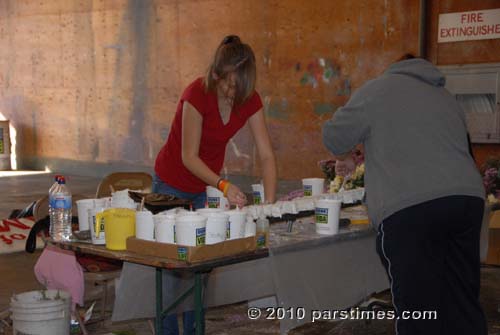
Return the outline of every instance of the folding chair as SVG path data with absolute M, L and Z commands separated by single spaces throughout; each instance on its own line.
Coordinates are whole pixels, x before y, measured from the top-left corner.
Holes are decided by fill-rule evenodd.
M 152 177 L 150 174 L 143 172 L 116 172 L 108 175 L 101 181 L 97 189 L 96 194 L 96 198 L 106 197 L 111 195 L 111 190 L 110 186 L 116 191 L 126 189 L 135 190 L 139 190 L 147 193 L 151 192 L 152 188 Z

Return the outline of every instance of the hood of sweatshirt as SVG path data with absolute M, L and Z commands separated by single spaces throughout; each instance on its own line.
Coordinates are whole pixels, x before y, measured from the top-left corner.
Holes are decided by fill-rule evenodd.
M 434 86 L 445 86 L 445 78 L 443 74 L 431 63 L 426 60 L 419 58 L 415 58 L 393 63 L 385 72 L 385 74 L 394 74 L 407 75 L 427 83 Z

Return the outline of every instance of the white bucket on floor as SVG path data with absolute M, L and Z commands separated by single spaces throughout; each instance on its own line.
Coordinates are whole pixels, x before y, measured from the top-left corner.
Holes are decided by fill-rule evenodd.
M 13 334 L 23 333 L 24 334 L 50 335 L 68 335 L 70 330 L 71 296 L 69 293 L 59 290 L 41 290 L 37 291 L 31 291 L 12 296 L 10 305 L 12 314 L 11 318 L 13 321 Z

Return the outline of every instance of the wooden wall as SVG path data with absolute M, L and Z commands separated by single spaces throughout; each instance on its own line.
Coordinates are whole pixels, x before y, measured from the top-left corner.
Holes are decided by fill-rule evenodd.
M 281 0 L 107 0 L 56 0 L 52 1 L 4 0 L 0 2 L 0 115 L 10 120 L 17 131 L 17 155 L 26 162 L 47 162 L 56 169 L 61 162 L 108 165 L 112 164 L 153 166 L 155 157 L 168 135 L 178 98 L 185 86 L 205 71 L 217 45 L 226 34 L 237 34 L 254 48 L 257 57 L 258 75 L 258 89 L 263 99 L 274 148 L 277 155 L 280 179 L 293 179 L 321 175 L 316 161 L 329 157 L 321 142 L 321 124 L 330 117 L 337 108 L 345 103 L 352 92 L 364 82 L 382 72 L 388 64 L 406 52 L 418 52 L 418 0 L 361 0 L 357 1 Z M 256 155 L 250 132 L 245 128 L 229 146 L 225 168 L 228 173 L 244 175 L 258 175 Z M 454 51 L 438 48 L 435 52 L 438 61 L 445 59 Z M 461 9 L 443 5 L 438 7 L 438 11 Z M 468 1 L 456 1 L 465 6 Z

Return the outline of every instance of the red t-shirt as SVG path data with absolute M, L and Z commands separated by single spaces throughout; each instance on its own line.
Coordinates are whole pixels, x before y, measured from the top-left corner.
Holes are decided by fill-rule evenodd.
M 195 176 L 184 166 L 181 155 L 182 131 L 182 114 L 184 101 L 188 102 L 202 115 L 202 130 L 199 151 L 199 157 L 214 173 L 219 174 L 223 166 L 226 146 L 228 142 L 245 124 L 249 117 L 262 108 L 262 101 L 256 91 L 242 106 L 233 107 L 228 124 L 224 125 L 218 109 L 217 93 L 213 92 L 206 92 L 202 78 L 198 78 L 185 89 L 178 104 L 175 117 L 166 143 L 158 154 L 155 164 L 155 172 L 162 181 L 175 188 L 185 192 L 196 193 L 205 191 L 206 183 Z

